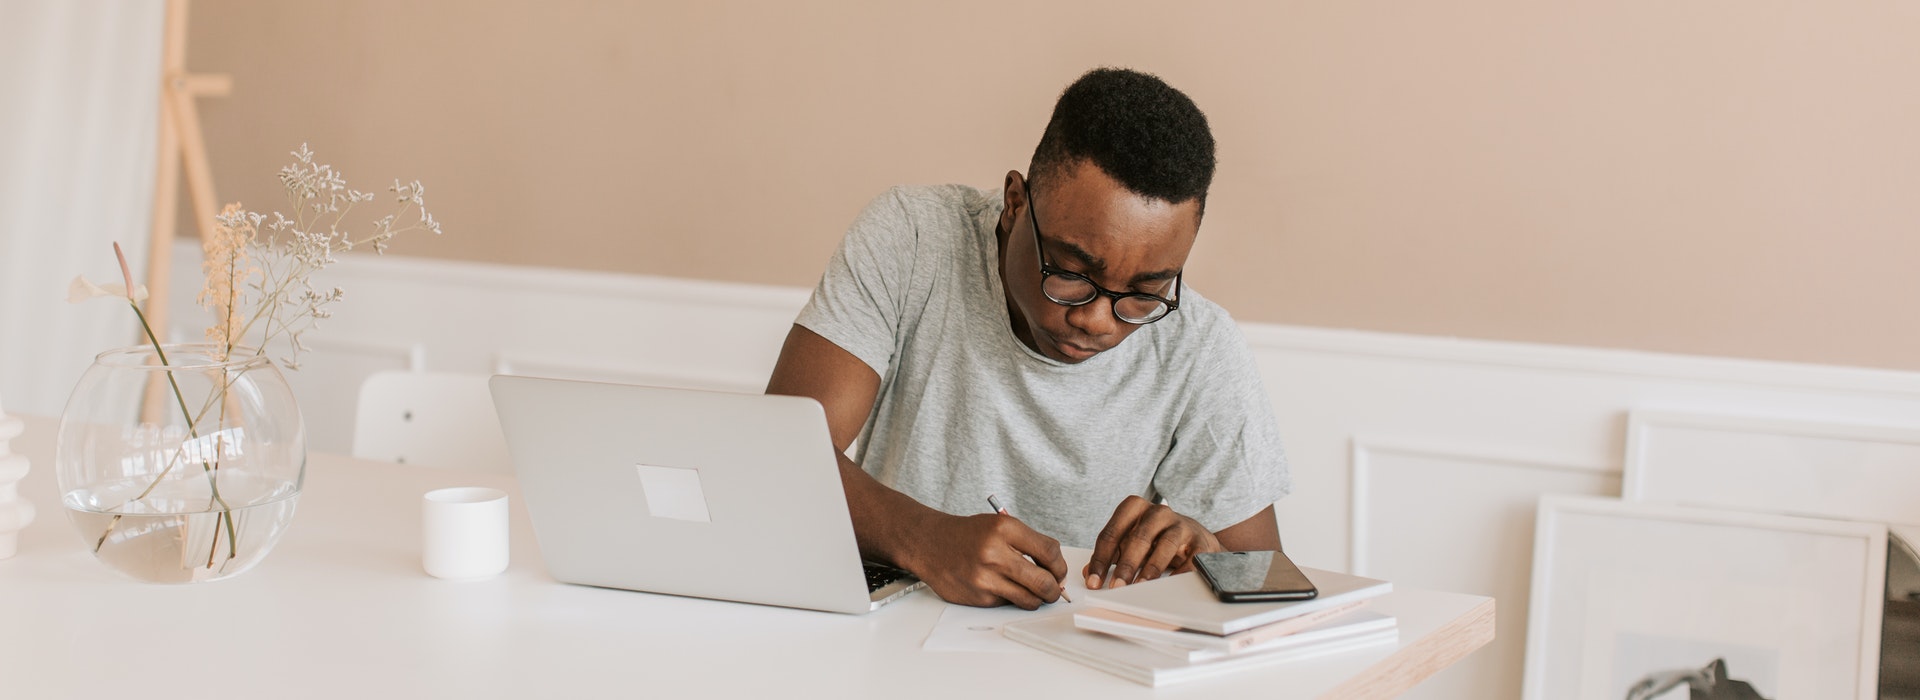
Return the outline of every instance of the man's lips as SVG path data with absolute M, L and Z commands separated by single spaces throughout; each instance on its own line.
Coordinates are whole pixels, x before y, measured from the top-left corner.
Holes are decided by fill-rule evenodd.
M 1056 340 L 1055 345 L 1058 350 L 1064 355 L 1077 361 L 1088 359 L 1102 351 L 1093 349 L 1066 341 Z

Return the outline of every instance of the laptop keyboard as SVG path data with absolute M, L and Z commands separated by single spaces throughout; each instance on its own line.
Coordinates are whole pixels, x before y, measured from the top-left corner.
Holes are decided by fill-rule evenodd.
M 867 563 L 863 565 L 870 594 L 891 583 L 910 576 L 908 572 L 892 567 L 876 564 Z

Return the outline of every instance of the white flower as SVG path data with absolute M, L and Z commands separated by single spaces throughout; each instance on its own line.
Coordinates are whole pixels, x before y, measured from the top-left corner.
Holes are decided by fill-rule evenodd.
M 95 298 L 108 297 L 123 299 L 129 298 L 125 286 L 117 283 L 108 284 L 103 286 L 92 283 L 81 276 L 76 276 L 69 286 L 68 303 L 76 303 Z M 148 289 L 143 285 L 136 285 L 131 300 L 135 302 L 144 301 L 148 296 Z

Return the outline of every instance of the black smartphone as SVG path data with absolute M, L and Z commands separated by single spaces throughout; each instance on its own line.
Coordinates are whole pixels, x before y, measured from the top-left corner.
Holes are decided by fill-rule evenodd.
M 1305 600 L 1317 597 L 1317 588 L 1284 553 L 1277 551 L 1232 551 L 1204 553 L 1195 556 L 1196 567 L 1222 602 L 1249 602 Z

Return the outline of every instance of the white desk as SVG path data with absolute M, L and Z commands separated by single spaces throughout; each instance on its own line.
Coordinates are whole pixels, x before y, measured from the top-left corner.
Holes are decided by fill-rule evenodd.
M 1388 697 L 1404 690 L 1492 640 L 1493 600 L 1474 596 L 1402 589 L 1374 603 L 1400 617 L 1401 645 L 1153 690 L 1038 651 L 1016 654 L 921 651 L 922 642 L 946 604 L 924 591 L 865 616 L 848 616 L 557 584 L 545 573 L 513 479 L 313 454 L 295 524 L 276 549 L 254 570 L 226 582 L 168 587 L 124 580 L 93 559 L 59 507 L 52 455 L 55 420 L 32 417 L 12 448 L 33 463 L 21 490 L 40 514 L 23 534 L 18 557 L 0 561 L 0 698 L 248 698 L 433 697 L 484 698 L 571 697 L 846 697 L 1059 698 Z M 425 576 L 419 565 L 420 495 L 430 489 L 455 485 L 488 485 L 513 493 L 512 567 L 500 577 L 476 582 L 447 582 Z

